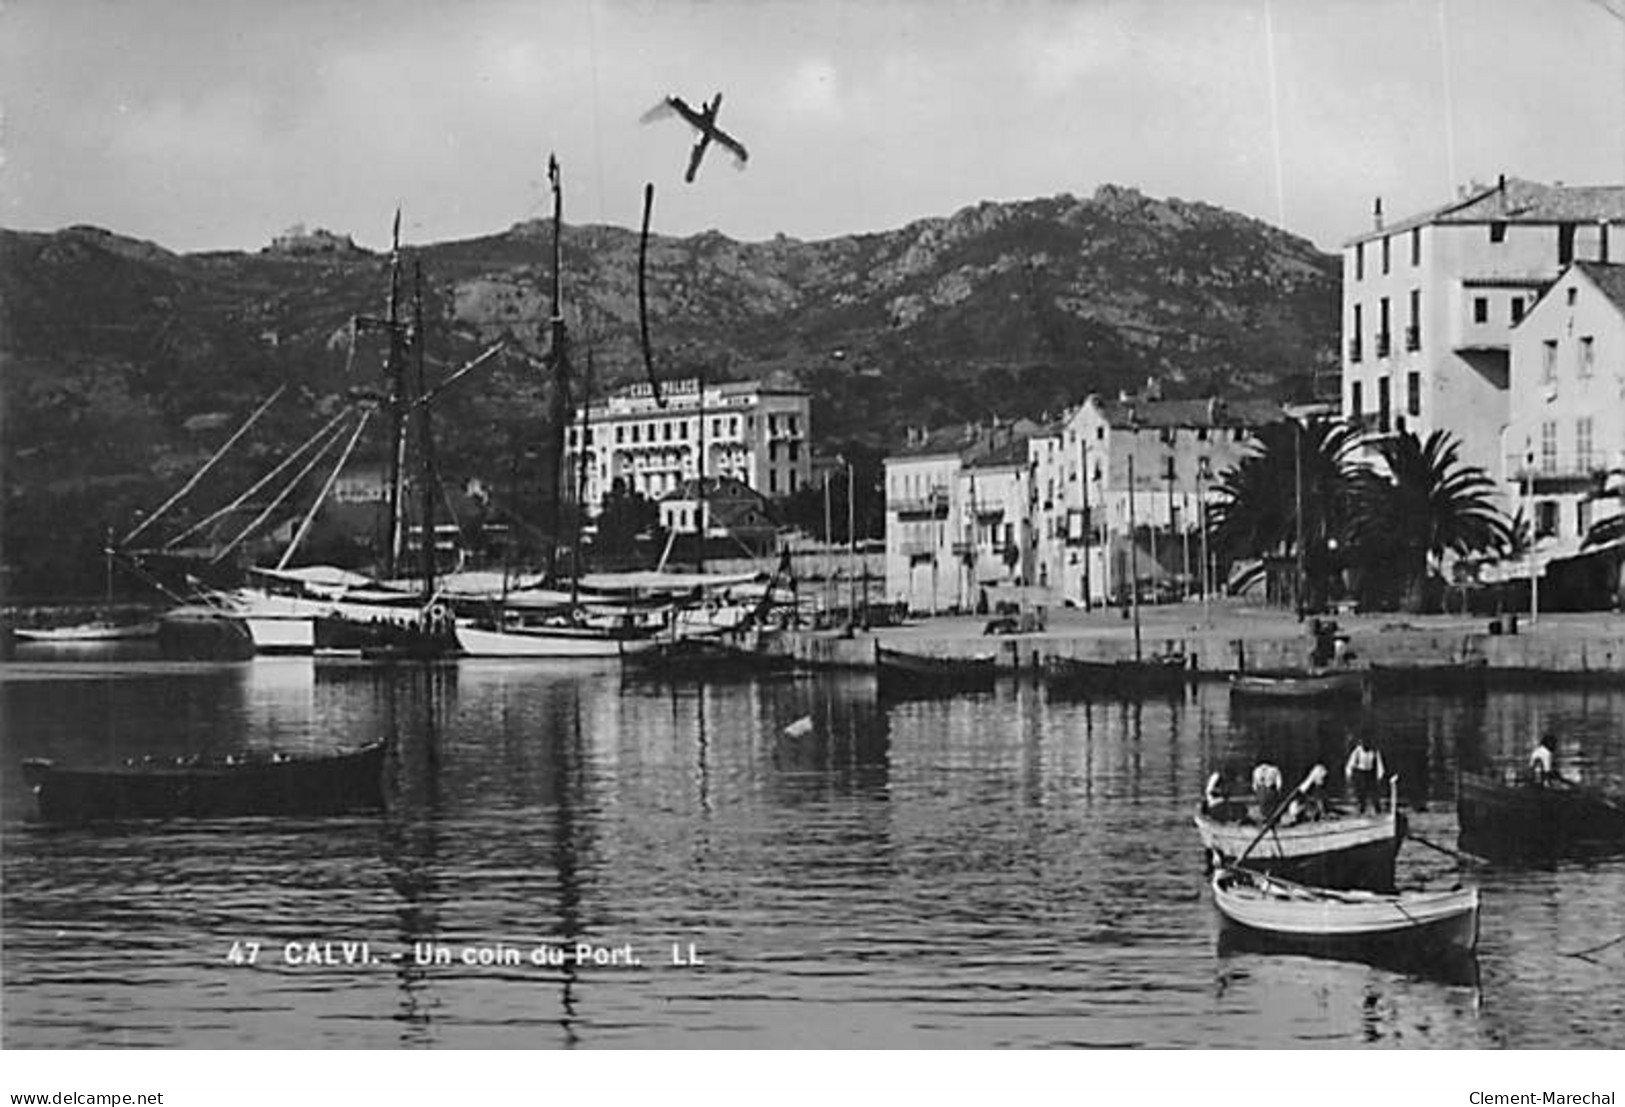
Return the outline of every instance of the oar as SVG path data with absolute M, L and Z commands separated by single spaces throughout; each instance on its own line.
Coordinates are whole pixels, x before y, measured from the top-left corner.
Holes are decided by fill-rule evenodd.
M 1309 787 L 1323 782 L 1326 776 L 1326 770 L 1323 765 L 1316 764 L 1297 787 L 1282 800 L 1255 837 L 1236 859 L 1233 866 L 1239 868 L 1251 852 L 1265 837 L 1288 808 L 1292 801 Z
M 1482 865 L 1486 863 L 1484 859 L 1476 856 L 1446 847 L 1432 841 L 1427 838 L 1412 831 L 1408 831 L 1406 837 L 1411 840 L 1451 857 L 1461 863 L 1476 865 Z

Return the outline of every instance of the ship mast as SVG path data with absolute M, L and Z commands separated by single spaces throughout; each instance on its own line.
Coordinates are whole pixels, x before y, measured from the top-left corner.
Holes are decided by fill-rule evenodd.
M 567 338 L 561 299 L 562 183 L 560 169 L 556 156 L 549 155 L 548 172 L 553 198 L 552 287 L 548 335 L 549 345 L 547 363 L 552 380 L 552 408 L 550 452 L 550 470 L 553 480 L 549 553 L 547 561 L 547 576 L 556 578 L 565 494 L 568 482 L 563 463 L 569 426 L 573 420 Z
M 384 324 L 388 338 L 388 350 L 385 367 L 391 417 L 391 449 L 389 462 L 388 511 L 389 516 L 384 573 L 387 580 L 398 575 L 403 542 L 403 527 L 406 439 L 405 379 L 400 312 L 400 233 L 401 213 L 398 206 L 393 223 L 389 289 Z
M 423 305 L 423 281 L 421 260 L 414 257 L 413 319 L 410 335 L 415 361 L 419 462 L 420 566 L 422 594 L 425 605 L 432 600 L 435 592 L 435 568 L 436 536 L 434 504 L 436 485 L 429 398 L 425 374 L 425 339 Z

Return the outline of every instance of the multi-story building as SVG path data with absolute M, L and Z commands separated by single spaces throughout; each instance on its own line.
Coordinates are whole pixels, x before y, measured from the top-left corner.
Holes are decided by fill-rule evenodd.
M 884 459 L 886 506 L 886 596 L 921 612 L 972 608 L 976 601 L 980 573 L 1003 565 L 1002 523 L 1026 518 L 1026 486 L 1011 471 L 1010 460 L 1034 427 L 960 425 L 928 433 L 913 431 L 903 450 Z M 987 462 L 978 488 L 972 468 Z
M 1510 352 L 1513 331 L 1542 291 L 1573 260 L 1608 260 L 1610 225 L 1625 220 L 1625 186 L 1564 187 L 1502 177 L 1494 186 L 1472 188 L 1453 203 L 1391 223 L 1383 222 L 1379 203 L 1372 230 L 1350 239 L 1343 250 L 1342 414 L 1376 433 L 1408 428 L 1424 438 L 1435 429 L 1444 428 L 1461 440 L 1461 460 L 1494 475 L 1500 470 L 1500 437 L 1509 420 Z
M 1599 495 L 1611 471 L 1625 470 L 1625 265 L 1578 262 L 1568 267 L 1533 305 L 1511 335 L 1510 406 L 1499 475 L 1523 506 L 1525 517 L 1532 520 L 1537 548 L 1544 558 L 1574 553 L 1592 525 L 1621 511 L 1621 501 L 1614 495 Z
M 662 385 L 662 407 L 648 383 L 633 384 L 584 411 L 578 409 L 567 437 L 565 462 L 568 472 L 578 472 L 585 453 L 586 479 L 583 500 L 589 516 L 599 514 L 604 498 L 619 480 L 627 490 L 657 501 L 703 473 L 706 478 L 732 477 L 770 499 L 790 495 L 809 484 L 811 475 L 810 400 L 806 389 L 757 381 L 705 382 L 687 378 Z
M 1065 600 L 1084 605 L 1122 599 L 1131 580 L 1172 582 L 1189 593 L 1213 586 L 1210 551 L 1202 548 L 1207 506 L 1214 499 L 1216 482 L 1252 450 L 1256 429 L 1287 417 L 1281 406 L 1265 401 L 1102 399 L 1093 395 L 1069 412 L 1063 426 L 1061 468 L 1067 521 L 1058 543 L 1065 556 L 1058 582 Z
M 1211 580 L 1200 535 L 1218 478 L 1251 450 L 1257 427 L 1287 417 L 1281 406 L 1266 402 L 1103 400 L 1092 395 L 1051 426 L 953 427 L 914 439 L 904 450 L 886 459 L 888 597 L 924 611 L 971 607 L 983 588 L 1006 583 L 1040 587 L 1055 602 L 1082 606 L 1123 598 L 1131 579 L 1170 581 L 1193 593 Z

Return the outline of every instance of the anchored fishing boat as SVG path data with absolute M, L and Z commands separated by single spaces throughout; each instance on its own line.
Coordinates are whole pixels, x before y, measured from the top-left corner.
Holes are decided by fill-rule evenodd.
M 1468 852 L 1498 859 L 1553 857 L 1569 855 L 1625 852 L 1625 797 L 1561 781 L 1544 784 L 1518 780 L 1506 781 L 1483 776 L 1463 775 L 1458 781 L 1458 812 L 1461 848 Z
M 206 761 L 193 759 L 141 760 L 110 768 L 63 768 L 46 759 L 28 759 L 22 766 L 24 777 L 36 797 L 40 818 L 49 822 L 80 823 L 117 820 L 262 816 L 310 816 L 378 809 L 384 807 L 383 776 L 385 745 L 381 742 L 358 749 L 313 756 L 249 755 Z
M 880 689 L 884 694 L 903 695 L 929 695 L 992 690 L 996 675 L 994 654 L 979 654 L 971 656 L 936 656 L 916 654 L 881 646 L 876 643 L 875 654 Z
M 1322 956 L 1416 960 L 1473 954 L 1478 940 L 1479 891 L 1475 886 L 1438 892 L 1381 893 L 1361 890 L 1337 890 L 1313 887 L 1243 868 L 1224 868 L 1211 878 L 1214 901 L 1225 923 L 1268 941 L 1270 947 Z
M 1232 696 L 1257 700 L 1279 700 L 1295 702 L 1359 698 L 1365 692 L 1367 675 L 1363 669 L 1340 668 L 1304 669 L 1251 670 L 1232 675 L 1230 686 Z
M 1184 653 L 1170 652 L 1143 659 L 1090 660 L 1054 655 L 1045 657 L 1042 664 L 1043 679 L 1047 687 L 1063 693 L 1120 698 L 1133 698 L 1144 695 L 1182 692 L 1191 676 Z

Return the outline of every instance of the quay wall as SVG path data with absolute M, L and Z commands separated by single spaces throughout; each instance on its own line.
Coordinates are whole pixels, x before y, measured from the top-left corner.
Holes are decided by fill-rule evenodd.
M 1571 676 L 1625 681 L 1625 626 L 1616 632 L 1506 635 L 1480 631 L 1384 630 L 1348 634 L 1348 656 L 1355 665 L 1414 667 L 1484 664 L 1487 677 Z M 807 667 L 861 669 L 874 667 L 876 643 L 928 656 L 965 657 L 993 654 L 1000 669 L 1016 672 L 1037 671 L 1046 655 L 1101 661 L 1134 657 L 1132 638 L 1042 632 L 990 637 L 913 626 L 902 633 L 890 628 L 846 636 L 824 632 L 788 632 L 778 646 Z M 1237 671 L 1303 667 L 1307 663 L 1310 646 L 1307 636 L 1260 635 L 1231 637 L 1218 632 L 1159 632 L 1142 636 L 1142 657 L 1169 651 L 1184 652 L 1197 676 L 1225 679 Z

